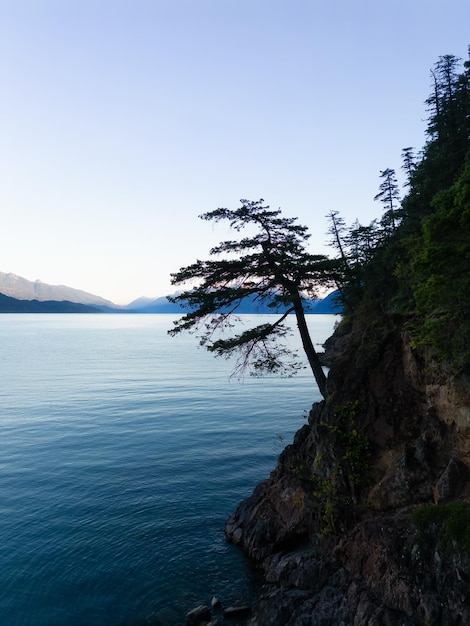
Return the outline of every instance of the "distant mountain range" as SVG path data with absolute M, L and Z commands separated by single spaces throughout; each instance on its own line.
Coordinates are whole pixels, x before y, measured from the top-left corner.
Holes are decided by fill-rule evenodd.
M 180 313 L 188 311 L 177 304 L 171 303 L 167 297 L 161 297 L 154 299 L 140 298 L 130 303 L 126 308 L 141 313 Z M 335 314 L 341 312 L 341 307 L 337 300 L 338 292 L 333 292 L 323 299 L 313 300 L 309 302 L 308 314 Z M 244 299 L 237 310 L 237 313 L 244 314 L 267 314 L 274 313 L 272 309 L 268 308 L 266 304 L 261 304 L 253 297 Z
M 143 314 L 158 313 L 180 314 L 188 311 L 177 304 L 171 303 L 166 296 L 160 297 L 154 299 L 141 297 L 125 306 L 119 306 L 98 296 L 62 285 L 48 285 L 38 280 L 33 282 L 13 274 L 0 273 L 0 313 L 98 313 L 102 312 L 113 313 L 139 313 Z M 340 313 L 341 308 L 337 300 L 337 293 L 333 292 L 323 299 L 311 301 L 308 312 L 316 314 L 331 314 Z M 255 299 L 246 299 L 237 310 L 240 314 L 264 314 L 273 312 L 264 305 L 260 305 Z
M 22 300 L 10 297 L 0 293 L 0 313 L 97 313 L 102 311 L 98 308 L 83 304 L 67 301 L 49 301 L 27 300 Z
M 100 307 L 116 307 L 113 303 L 98 296 L 62 285 L 50 285 L 37 280 L 33 282 L 11 273 L 6 274 L 0 271 L 0 293 L 19 300 L 56 301 L 63 301 Z

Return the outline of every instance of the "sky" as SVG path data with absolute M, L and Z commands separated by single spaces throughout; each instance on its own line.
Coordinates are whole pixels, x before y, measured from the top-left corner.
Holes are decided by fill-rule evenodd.
M 209 248 L 233 235 L 222 223 L 216 226 L 197 217 L 218 207 L 237 208 L 242 198 L 264 202 L 309 227 L 311 253 L 328 254 L 327 213 L 338 210 L 346 222 L 367 224 L 381 214 L 381 205 L 373 200 L 378 191 L 381 170 L 394 167 L 400 181 L 403 147 L 423 148 L 426 138 L 426 99 L 431 91 L 430 71 L 440 55 L 453 54 L 466 60 L 470 34 L 470 2 L 464 0 L 235 0 L 0 0 L 0 271 L 55 285 L 62 284 L 95 294 L 122 305 L 142 296 L 155 297 L 175 292 L 169 276 L 183 266 L 208 257 Z

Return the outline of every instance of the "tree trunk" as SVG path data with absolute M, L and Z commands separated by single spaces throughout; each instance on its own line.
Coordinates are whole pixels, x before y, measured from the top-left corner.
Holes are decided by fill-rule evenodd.
M 316 382 L 322 397 L 326 399 L 326 377 L 310 336 L 306 321 L 304 308 L 298 286 L 293 281 L 286 277 L 279 266 L 273 258 L 268 242 L 262 242 L 262 247 L 265 255 L 276 279 L 287 291 L 290 294 L 303 347 Z
M 301 337 L 303 347 L 306 354 L 307 358 L 320 392 L 324 399 L 326 396 L 326 377 L 319 359 L 317 352 L 316 352 L 308 329 L 303 306 L 300 297 L 295 299 L 294 306 L 298 329 Z

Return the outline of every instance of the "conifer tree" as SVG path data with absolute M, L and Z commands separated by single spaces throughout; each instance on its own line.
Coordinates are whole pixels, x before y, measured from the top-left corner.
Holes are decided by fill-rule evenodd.
M 415 169 L 416 165 L 416 161 L 413 147 L 407 147 L 402 149 L 402 156 L 403 162 L 402 169 L 405 173 L 407 178 L 405 184 L 408 188 L 412 186 L 412 181 L 413 173 Z
M 200 344 L 218 356 L 238 355 L 236 373 L 247 369 L 256 374 L 271 372 L 295 373 L 301 365 L 296 356 L 282 341 L 290 332 L 286 322 L 289 313 L 294 314 L 305 354 L 321 394 L 326 395 L 326 378 L 309 332 L 306 317 L 308 310 L 308 298 L 316 297 L 318 287 L 332 284 L 332 263 L 324 255 L 312 255 L 305 249 L 309 236 L 306 227 L 296 223 L 296 218 L 281 217 L 281 210 L 272 210 L 261 201 L 241 200 L 242 206 L 235 210 L 220 208 L 200 216 L 203 220 L 216 222 L 225 221 L 237 232 L 247 230 L 256 233 L 236 239 L 224 241 L 210 251 L 210 256 L 218 258 L 197 262 L 172 274 L 172 285 L 180 285 L 192 282 L 195 286 L 169 299 L 191 309 L 176 322 L 168 334 L 175 335 L 183 331 L 192 331 L 199 335 Z M 233 315 L 247 297 L 267 305 L 274 312 L 273 321 L 265 322 L 244 330 L 235 323 Z
M 394 169 L 388 168 L 380 172 L 380 176 L 383 180 L 379 188 L 379 192 L 374 198 L 374 200 L 379 201 L 383 204 L 384 212 L 381 223 L 386 232 L 394 231 L 397 226 L 398 216 L 397 212 L 398 210 L 397 203 L 399 200 L 399 192 L 398 185 Z

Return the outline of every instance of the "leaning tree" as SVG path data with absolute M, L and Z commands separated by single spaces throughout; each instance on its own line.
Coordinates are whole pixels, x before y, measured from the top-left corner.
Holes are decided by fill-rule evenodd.
M 168 299 L 173 302 L 182 304 L 189 311 L 173 323 L 174 327 L 167 332 L 173 336 L 185 331 L 195 332 L 202 345 L 217 356 L 238 355 L 235 372 L 250 371 L 255 374 L 278 372 L 289 375 L 295 373 L 302 365 L 295 350 L 291 350 L 282 340 L 292 333 L 286 319 L 294 313 L 304 351 L 321 394 L 326 395 L 326 377 L 310 335 L 306 319 L 309 303 L 316 297 L 318 288 L 332 285 L 332 262 L 325 255 L 312 255 L 305 249 L 309 236 L 306 227 L 296 223 L 297 218 L 281 217 L 281 210 L 272 210 L 261 201 L 241 200 L 241 207 L 235 210 L 220 208 L 199 216 L 204 220 L 217 222 L 226 221 L 234 231 L 249 233 L 234 240 L 227 240 L 210 250 L 210 260 L 196 262 L 171 275 L 172 285 L 191 284 L 190 288 Z M 266 307 L 274 314 L 271 321 L 246 328 L 238 323 L 237 313 L 247 298 Z

